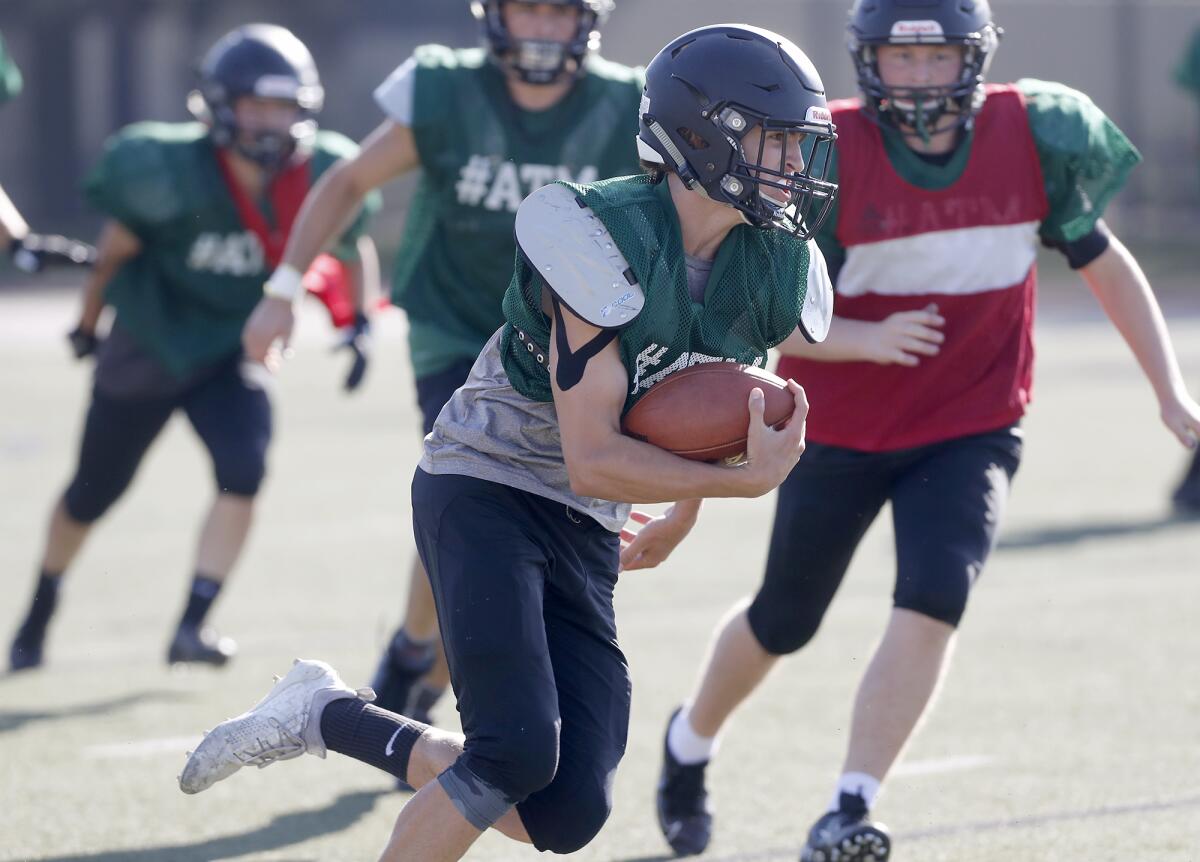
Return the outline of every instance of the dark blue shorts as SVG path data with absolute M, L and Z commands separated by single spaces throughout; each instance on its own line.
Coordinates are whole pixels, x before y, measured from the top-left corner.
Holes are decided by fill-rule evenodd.
M 241 356 L 232 357 L 189 382 L 186 388 L 173 394 L 135 397 L 116 397 L 97 384 L 87 413 L 76 472 L 64 495 L 66 510 L 74 520 L 89 524 L 103 515 L 128 487 L 145 453 L 176 410 L 183 410 L 211 456 L 218 492 L 250 497 L 255 496 L 265 475 L 266 455 L 272 432 L 272 411 L 268 396 L 258 383 L 243 375 Z
M 907 450 L 871 453 L 811 443 L 780 489 L 764 581 L 749 609 L 749 623 L 759 641 L 770 653 L 781 654 L 800 649 L 815 633 L 862 538 L 886 501 L 892 504 L 897 559 L 894 604 L 955 626 L 960 622 L 970 590 L 992 550 L 1011 481 L 1019 465 L 1023 440 L 1019 428 L 1012 427 Z
M 432 582 L 441 633 L 466 740 L 460 764 L 515 806 L 536 847 L 566 853 L 587 843 L 604 823 L 611 808 L 613 775 L 625 751 L 632 681 L 617 641 L 612 599 L 618 571 L 619 537 L 589 518 L 544 498 L 500 484 L 460 475 L 432 475 L 417 469 L 412 486 L 413 517 L 418 550 Z
M 427 435 L 431 432 L 442 407 L 446 404 L 457 389 L 461 387 L 469 375 L 475 360 L 462 359 L 456 361 L 446 369 L 416 379 L 415 383 L 418 405 L 422 415 L 423 434 Z

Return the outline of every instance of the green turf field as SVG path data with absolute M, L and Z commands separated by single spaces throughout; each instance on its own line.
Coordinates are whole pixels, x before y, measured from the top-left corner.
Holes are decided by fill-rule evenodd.
M 369 860 L 375 858 L 405 797 L 390 791 L 390 779 L 351 760 L 307 758 L 236 776 L 199 797 L 185 797 L 174 783 L 185 752 L 200 731 L 252 704 L 296 656 L 329 659 L 352 684 L 367 684 L 379 648 L 398 616 L 411 548 L 408 484 L 417 449 L 417 419 L 398 314 L 380 327 L 377 358 L 364 392 L 349 399 L 337 390 L 343 362 L 327 358 L 329 335 L 317 310 L 308 310 L 296 355 L 278 380 L 276 448 L 250 549 L 215 612 L 214 622 L 239 641 L 243 654 L 224 672 L 169 672 L 162 657 L 184 597 L 197 521 L 211 494 L 206 458 L 184 420 L 176 420 L 151 453 L 131 491 L 94 536 L 66 584 L 45 670 L 0 680 L 0 860 L 174 862 L 209 860 Z M 1170 521 L 1165 500 L 1185 455 L 1159 423 L 1153 398 L 1122 343 L 1100 317 L 1081 282 L 1052 283 L 1041 311 L 1037 400 L 1000 550 L 977 590 L 945 693 L 876 810 L 894 831 L 897 862 L 1027 862 L 1051 860 L 1200 862 L 1200 524 Z M 869 536 L 819 637 L 803 654 L 782 665 L 738 717 L 710 774 L 718 828 L 708 860 L 794 860 L 811 820 L 822 810 L 840 762 L 852 692 L 888 612 L 891 584 L 890 525 L 882 518 Z M 664 719 L 691 683 L 712 626 L 732 601 L 754 589 L 763 559 L 772 501 L 708 503 L 695 534 L 661 570 L 630 573 L 617 593 L 621 635 L 636 680 L 629 752 L 617 779 L 615 811 L 607 827 L 580 860 L 647 860 L 664 857 L 652 810 Z M 62 335 L 74 320 L 73 295 L 50 289 L 0 293 L 0 572 L 0 635 L 5 649 L 27 600 L 46 513 L 71 468 L 88 382 L 86 370 L 70 362 Z M 1193 392 L 1200 386 L 1200 303 L 1183 283 L 1165 299 Z M 489 834 L 468 859 L 531 860 L 536 853 Z M 453 723 L 452 705 L 442 704 L 439 720 Z

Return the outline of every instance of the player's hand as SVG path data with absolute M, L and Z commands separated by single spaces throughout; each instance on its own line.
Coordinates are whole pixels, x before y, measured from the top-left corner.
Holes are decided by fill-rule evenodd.
M 96 256 L 96 249 L 86 243 L 57 235 L 45 235 L 29 233 L 20 239 L 13 239 L 9 247 L 9 255 L 14 266 L 21 271 L 32 274 L 40 272 L 49 264 L 62 264 L 86 266 L 94 264 Z
M 897 364 L 907 366 L 918 366 L 921 356 L 936 356 L 945 337 L 941 330 L 946 320 L 940 315 L 936 304 L 931 304 L 920 310 L 894 313 L 876 325 L 864 346 L 866 360 L 880 364 Z
M 356 390 L 363 380 L 369 363 L 371 346 L 369 318 L 362 312 L 358 312 L 352 325 L 344 328 L 342 337 L 335 349 L 337 351 L 349 351 L 353 357 L 349 370 L 344 382 L 344 389 L 349 392 Z
M 753 389 L 748 400 L 750 415 L 747 439 L 746 464 L 739 468 L 747 482 L 744 496 L 760 496 L 776 488 L 787 476 L 804 451 L 806 422 L 809 406 L 804 390 L 793 379 L 786 382 L 795 402 L 794 410 L 785 427 L 778 431 L 764 423 L 765 398 L 761 389 Z
M 1196 449 L 1200 439 L 1200 405 L 1185 392 L 1172 396 L 1160 405 L 1162 422 L 1188 449 Z
M 620 555 L 620 571 L 651 568 L 661 564 L 688 534 L 696 522 L 696 507 L 688 507 L 677 504 L 669 509 L 664 515 L 656 517 L 644 512 L 635 510 L 631 512 L 629 521 L 620 533 L 622 547 Z M 636 532 L 630 528 L 635 524 L 641 526 Z
M 255 308 L 243 328 L 242 341 L 245 354 L 250 359 L 264 364 L 273 371 L 277 370 L 281 356 L 280 344 L 285 351 L 292 336 L 295 320 L 293 305 L 290 300 L 265 296 Z
M 81 359 L 95 354 L 99 345 L 99 340 L 93 331 L 84 327 L 82 322 L 66 335 L 75 359 Z

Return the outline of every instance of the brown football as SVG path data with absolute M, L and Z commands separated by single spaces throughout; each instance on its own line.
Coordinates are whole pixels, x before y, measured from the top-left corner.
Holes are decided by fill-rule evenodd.
M 794 409 L 794 399 L 783 379 L 763 369 L 726 362 L 712 362 L 694 365 L 669 375 L 654 385 L 626 414 L 622 423 L 623 433 L 692 460 L 707 461 L 731 461 L 744 455 L 749 418 L 748 397 L 753 388 L 761 388 L 765 398 L 764 421 L 777 429 L 785 426 Z

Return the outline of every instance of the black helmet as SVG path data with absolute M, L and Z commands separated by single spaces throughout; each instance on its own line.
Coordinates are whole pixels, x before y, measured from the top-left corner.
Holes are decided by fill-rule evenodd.
M 867 113 L 878 122 L 897 128 L 905 126 L 926 137 L 942 115 L 956 114 L 956 126 L 968 125 L 985 101 L 984 81 L 1003 31 L 994 24 L 988 0 L 856 0 L 850 14 L 847 42 L 855 66 Z M 963 68 L 959 80 L 950 86 L 890 88 L 884 85 L 879 74 L 876 53 L 877 46 L 899 44 L 948 44 L 964 46 Z
M 573 37 L 566 43 L 542 40 L 517 40 L 509 34 L 502 15 L 502 5 L 511 0 L 471 0 L 471 10 L 476 19 L 480 21 L 492 60 L 503 69 L 514 71 L 526 84 L 549 84 L 555 82 L 568 69 L 569 61 L 574 61 L 574 73 L 580 74 L 585 56 L 590 52 L 598 49 L 600 44 L 600 28 L 614 7 L 614 0 L 521 0 L 521 2 L 541 2 L 580 9 L 579 24 Z
M 309 144 L 316 130 L 315 116 L 322 107 L 324 94 L 313 58 L 304 44 L 290 31 L 280 26 L 268 24 L 250 24 L 236 29 L 225 35 L 207 52 L 200 66 L 198 89 L 189 96 L 189 107 L 193 114 L 210 125 L 213 140 L 219 147 L 234 147 L 239 153 L 271 170 L 281 167 L 298 148 Z M 300 114 L 299 119 L 286 133 L 262 132 L 250 143 L 239 140 L 234 110 L 234 102 L 245 95 L 295 102 Z
M 813 235 L 831 209 L 838 186 L 826 180 L 835 132 L 820 76 L 808 57 L 789 40 L 773 32 L 745 25 L 728 24 L 699 28 L 681 36 L 662 49 L 647 67 L 637 149 L 643 161 L 668 167 L 691 189 L 740 210 L 754 226 L 779 229 L 806 240 Z M 803 135 L 804 166 L 799 174 L 788 170 L 784 152 L 777 167 L 761 166 L 763 147 L 770 132 Z M 763 128 L 758 153 L 746 154 L 741 141 L 755 125 Z M 764 187 L 786 192 L 789 202 L 783 205 L 763 194 Z

